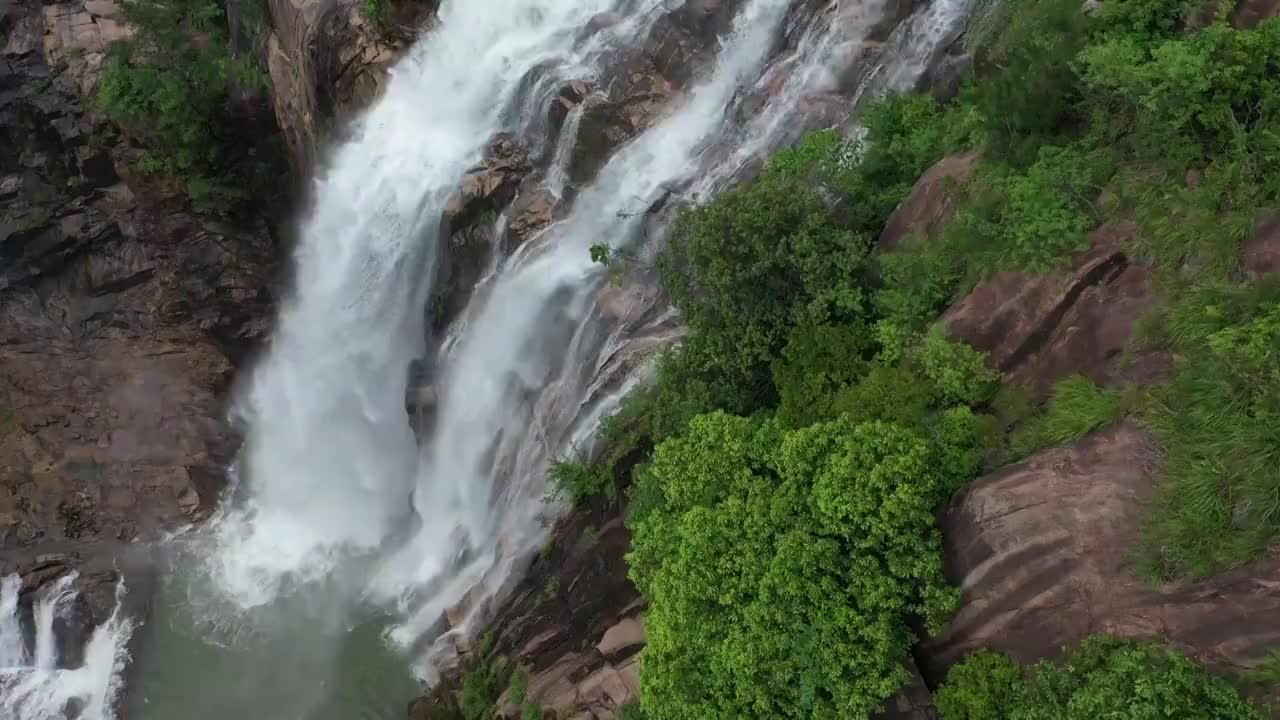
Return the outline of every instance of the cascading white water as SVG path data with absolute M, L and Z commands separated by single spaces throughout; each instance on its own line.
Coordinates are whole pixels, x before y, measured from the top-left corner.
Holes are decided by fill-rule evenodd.
M 461 543 L 471 551 L 468 560 L 452 569 L 460 580 L 435 591 L 424 604 L 405 603 L 412 618 L 396 632 L 406 643 L 426 632 L 445 610 L 470 593 L 472 607 L 486 592 L 476 584 L 485 580 L 501 583 L 509 563 L 544 537 L 542 475 L 549 457 L 561 448 L 565 433 L 576 421 L 585 380 L 593 376 L 600 347 L 581 348 L 600 268 L 590 260 L 589 246 L 603 240 L 619 245 L 629 242 L 645 216 L 635 210 L 649 205 L 666 184 L 689 177 L 699 169 L 699 153 L 715 140 L 725 109 L 737 88 L 751 80 L 767 58 L 775 29 L 785 14 L 788 4 L 774 0 L 752 0 L 741 12 L 708 80 L 694 89 L 679 109 L 614 155 L 588 189 L 580 194 L 568 219 L 550 227 L 511 258 L 467 325 L 467 333 L 449 358 L 440 382 L 443 389 L 435 434 L 425 452 L 414 505 L 423 522 L 418 534 L 384 567 L 375 587 L 385 594 L 404 595 L 404 588 L 426 587 L 451 568 L 442 562 L 441 549 L 454 553 Z
M 303 224 L 293 296 L 285 302 L 267 357 L 255 370 L 240 410 L 247 432 L 241 467 L 248 486 L 245 503 L 220 521 L 221 547 L 216 554 L 220 584 L 246 606 L 266 603 L 290 582 L 306 582 L 326 576 L 345 554 L 377 549 L 407 517 L 419 457 L 404 405 L 408 363 L 426 353 L 422 312 L 432 276 L 440 213 L 466 169 L 478 160 L 492 135 L 504 126 L 526 75 L 541 65 L 588 75 L 593 59 L 611 42 L 643 31 L 659 1 L 628 3 L 617 0 L 489 0 L 485 2 L 443 2 L 437 30 L 415 46 L 393 70 L 385 95 L 359 122 L 349 143 L 337 150 L 315 191 L 314 209 Z M 581 44 L 575 41 L 591 19 L 609 11 L 629 18 Z
M 77 711 L 80 720 L 109 720 L 114 717 L 114 704 L 121 687 L 121 674 L 129 659 L 127 646 L 133 624 L 117 610 L 102 626 L 95 628 L 85 646 L 82 661 L 77 667 L 65 667 L 59 654 L 55 623 L 66 615 L 76 596 L 73 584 L 77 576 L 72 572 L 39 589 L 32 608 L 34 653 L 26 643 L 19 600 L 22 582 L 16 574 L 5 577 L 0 583 L 0 716 L 6 720 L 64 720 L 69 710 Z M 123 590 L 122 586 L 117 588 L 117 597 Z
M 237 471 L 244 481 L 211 527 L 185 540 L 201 568 L 170 601 L 182 607 L 148 621 L 166 646 L 165 628 L 185 628 L 188 643 L 151 649 L 158 659 L 142 665 L 137 717 L 204 719 L 255 710 L 263 720 L 309 719 L 335 683 L 327 674 L 342 660 L 332 638 L 370 635 L 386 624 L 394 645 L 409 650 L 418 676 L 430 680 L 518 572 L 562 508 L 544 502 L 544 470 L 553 456 L 590 449 L 595 425 L 641 377 L 646 356 L 679 336 L 677 320 L 642 279 L 610 286 L 587 249 L 600 241 L 645 260 L 659 245 L 665 215 L 649 213 L 679 188 L 699 200 L 714 195 L 749 165 L 810 125 L 802 109 L 807 98 L 834 92 L 857 95 L 909 88 L 955 37 L 970 0 L 936 0 L 899 25 L 882 45 L 866 37 L 884 2 L 843 0 L 800 14 L 791 0 L 743 0 L 712 61 L 674 99 L 665 117 L 618 149 L 586 187 L 571 187 L 567 171 L 587 103 L 570 110 L 556 137 L 545 129 L 545 108 L 566 80 L 603 81 L 611 50 L 628 47 L 681 3 L 663 0 L 443 0 L 438 23 L 393 70 L 385 95 L 362 116 L 316 183 L 314 205 L 302 224 L 293 293 L 283 305 L 273 342 L 246 382 L 236 411 L 247 437 Z M 544 190 L 573 204 L 563 218 L 493 265 L 442 345 L 434 384 L 440 399 L 429 436 L 415 439 L 404 404 L 409 364 L 430 354 L 423 312 L 433 275 L 441 214 L 460 180 L 500 130 L 522 136 L 545 170 Z M 17 591 L 7 580 L 0 598 L 0 664 L 24 668 L 19 680 L 0 680 L 0 709 L 17 697 L 79 698 L 108 714 L 131 625 L 115 617 L 95 634 L 83 669 L 37 668 L 48 654 L 28 658 L 18 620 Z M 846 70 L 856 62 L 875 63 L 850 89 Z M 314 692 L 317 697 L 264 705 L 263 697 Z M 52 593 L 36 607 L 56 616 L 57 597 Z M 765 98 L 755 111 L 742 111 L 744 96 Z M 241 653 L 212 661 L 208 656 L 239 644 Z M 370 626 L 370 607 L 389 614 Z M 384 717 L 403 712 L 395 698 Z

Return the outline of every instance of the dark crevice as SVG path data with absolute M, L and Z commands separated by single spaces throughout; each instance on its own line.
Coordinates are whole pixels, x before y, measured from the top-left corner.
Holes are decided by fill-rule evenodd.
M 1053 309 L 1038 326 L 998 368 L 1002 372 L 1007 373 L 1040 350 L 1058 328 L 1066 314 L 1087 289 L 1107 284 L 1113 280 L 1128 267 L 1129 261 L 1124 253 L 1116 252 L 1095 266 L 1073 285 L 1066 295 Z

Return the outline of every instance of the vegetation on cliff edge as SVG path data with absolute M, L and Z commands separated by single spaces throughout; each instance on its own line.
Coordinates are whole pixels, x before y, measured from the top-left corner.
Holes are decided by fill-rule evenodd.
M 902 684 L 915 621 L 943 622 L 951 594 L 942 581 L 934 511 L 983 468 L 1074 438 L 1130 413 L 1138 414 L 1168 451 L 1162 496 L 1147 532 L 1147 567 L 1164 577 L 1204 574 L 1254 558 L 1280 535 L 1277 436 L 1280 337 L 1275 290 L 1243 284 L 1237 268 L 1240 246 L 1260 208 L 1280 200 L 1280 93 L 1280 19 L 1247 31 L 1230 28 L 1224 15 L 1172 0 L 1110 0 L 1087 14 L 1075 0 L 1010 0 L 973 31 L 974 73 L 958 97 L 944 105 L 923 97 L 890 98 L 867 110 L 865 143 L 816 132 L 774 157 L 756 180 L 679 215 L 658 270 L 690 333 L 658 363 L 654 385 L 628 398 L 622 420 L 602 429 L 605 460 L 556 470 L 575 488 L 615 487 L 639 454 L 654 447 L 631 487 L 632 575 L 650 603 L 649 643 L 642 657 L 642 703 L 648 717 L 867 717 Z M 1173 379 L 1152 393 L 1100 387 L 1080 376 L 1059 382 L 1044 409 L 999 383 L 982 356 L 931 327 L 945 307 L 983 278 L 1003 270 L 1050 272 L 1088 245 L 1089 231 L 1114 220 L 1134 222 L 1138 237 L 1126 251 L 1154 272 L 1164 302 L 1148 324 L 1147 347 L 1174 350 Z M 1185 659 L 1151 647 L 1098 638 L 1084 643 L 1064 666 L 1039 666 L 1026 675 L 1005 660 L 975 659 L 948 684 L 945 718 L 1017 718 L 1037 707 L 1060 707 L 1063 717 L 1148 717 L 1153 709 L 1190 713 L 1170 717 L 1256 717 L 1251 707 Z M 915 238 L 888 254 L 871 254 L 881 227 L 921 172 L 949 151 L 980 150 L 982 159 L 959 195 L 955 215 L 934 240 Z M 982 696 L 999 690 L 1001 702 L 984 706 Z

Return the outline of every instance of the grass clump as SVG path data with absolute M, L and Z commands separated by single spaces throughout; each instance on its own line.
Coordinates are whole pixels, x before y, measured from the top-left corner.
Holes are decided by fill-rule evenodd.
M 498 699 L 502 684 L 502 678 L 506 669 L 506 658 L 499 657 L 490 661 L 481 661 L 478 666 L 463 674 L 458 695 L 458 706 L 465 720 L 480 720 L 489 717 Z
M 1179 354 L 1177 369 L 1169 384 L 1155 393 L 1144 419 L 1164 450 L 1163 479 L 1140 555 L 1147 573 L 1156 578 L 1208 575 L 1221 569 L 1240 566 L 1258 557 L 1280 537 L 1280 286 L 1273 282 L 1257 287 L 1223 287 L 1203 289 L 1171 310 L 1166 320 L 1170 348 Z
M 1051 396 L 1042 414 L 1031 418 L 1009 436 L 1009 459 L 1023 458 L 1040 449 L 1073 441 L 1099 427 L 1118 421 L 1128 408 L 1124 392 L 1100 388 L 1091 380 L 1081 375 L 1072 375 L 1054 384 Z

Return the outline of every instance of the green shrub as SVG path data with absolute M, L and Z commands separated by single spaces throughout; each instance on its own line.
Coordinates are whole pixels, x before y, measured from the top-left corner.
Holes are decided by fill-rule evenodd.
M 1096 720 L 1103 717 L 1118 720 L 1146 720 L 1151 717 L 1172 720 L 1262 720 L 1262 714 L 1243 699 L 1227 681 L 1212 676 L 1181 654 L 1161 646 L 1101 636 L 1086 639 L 1059 665 L 1042 661 L 1024 675 L 1006 656 L 985 652 L 974 655 L 953 669 L 935 695 L 940 720 Z
M 1034 161 L 1040 144 L 1055 142 L 1078 122 L 1079 81 L 1072 67 L 1073 60 L 1087 40 L 1087 19 L 1076 0 L 1006 0 L 994 4 L 991 12 L 984 16 L 970 39 L 978 82 L 972 83 L 962 94 L 961 102 L 975 107 L 985 121 L 986 155 L 990 160 L 1021 167 Z
M 365 14 L 373 23 L 376 27 L 384 33 L 389 31 L 390 27 L 390 22 L 388 4 L 388 0 L 365 0 Z
M 867 363 L 864 359 L 871 351 L 871 336 L 864 324 L 833 325 L 804 323 L 794 330 L 773 367 L 773 380 L 781 400 L 778 411 L 778 418 L 789 427 L 804 427 L 818 420 L 834 417 L 833 406 L 839 392 L 859 379 L 866 371 Z
M 1264 147 L 1275 151 L 1280 89 L 1280 22 L 1270 21 L 1253 30 L 1239 31 L 1220 23 L 1194 33 L 1150 44 L 1131 37 L 1111 38 L 1083 50 L 1080 55 L 1082 78 L 1087 85 L 1096 123 L 1108 129 L 1110 140 L 1119 140 L 1139 159 L 1180 169 L 1224 152 L 1248 153 Z
M 1270 687 L 1280 687 L 1280 648 L 1269 652 L 1258 665 L 1242 673 L 1242 679 L 1252 684 Z
M 521 711 L 521 720 L 542 720 L 543 716 L 543 710 L 540 704 L 532 701 L 528 701 L 523 703 Z
M 529 678 L 527 669 L 522 665 L 518 665 L 512 674 L 508 687 L 508 699 L 512 704 L 521 705 L 525 700 L 527 695 Z
M 548 475 L 551 485 L 551 492 L 554 497 L 566 498 L 576 505 L 580 505 L 599 495 L 613 496 L 614 488 L 611 477 L 597 464 L 581 461 L 556 460 L 552 462 Z
M 1021 668 L 1005 654 L 987 651 L 981 651 L 968 657 L 949 671 L 945 683 L 935 693 L 934 697 L 939 717 L 945 720 L 1002 720 L 1009 717 L 1028 702 L 1028 687 Z
M 1086 233 L 1097 223 L 1091 212 L 1092 198 L 1101 186 L 1097 184 L 1098 176 L 1107 176 L 1107 170 L 1098 166 L 1098 157 L 1079 148 L 1046 145 L 1039 148 L 1036 158 L 1024 173 L 1008 176 L 1003 187 L 1009 201 L 1002 215 L 1003 236 L 999 241 L 1009 258 L 1008 264 L 1014 268 L 1038 271 L 1049 270 L 1070 254 L 1087 248 Z
M 920 357 L 924 375 L 936 385 L 940 393 L 948 402 L 973 406 L 983 406 L 991 400 L 997 388 L 999 373 L 988 367 L 986 355 L 963 343 L 948 340 L 938 327 L 925 335 L 920 352 Z
M 1168 333 L 1174 350 L 1183 355 L 1171 382 L 1154 394 L 1143 417 L 1163 449 L 1162 484 L 1148 526 L 1142 555 L 1147 572 L 1156 577 L 1201 576 L 1256 560 L 1280 535 L 1280 395 L 1280 284 L 1273 282 L 1256 288 L 1217 287 L 1204 289 L 1184 299 L 1168 316 Z
M 936 405 L 938 395 L 936 387 L 926 380 L 915 366 L 889 366 L 877 364 L 858 381 L 832 398 L 830 411 L 828 417 L 846 415 L 854 422 L 884 420 L 908 427 L 923 429 Z
M 634 550 L 628 557 L 631 576 L 651 603 L 646 622 L 648 642 L 642 656 L 641 699 L 647 716 L 656 720 L 739 717 L 865 718 L 905 681 L 903 661 L 913 638 L 907 619 L 920 615 L 936 628 L 956 599 L 941 577 L 940 537 L 933 521 L 933 510 L 945 491 L 930 442 L 918 434 L 881 421 L 857 425 L 841 420 L 786 433 L 776 422 L 759 422 L 718 413 L 693 419 L 686 434 L 663 441 L 637 482 L 652 499 L 647 507 L 632 509 Z
M 483 661 L 476 667 L 463 674 L 458 699 L 459 708 L 466 720 L 480 720 L 489 716 L 499 696 L 501 686 L 500 681 L 505 665 L 504 659 L 500 658 L 490 662 Z
M 933 320 L 951 299 L 959 281 L 963 260 L 955 256 L 945 241 L 910 238 L 900 249 L 879 255 L 878 263 L 881 286 L 873 294 L 873 306 L 881 319 L 911 330 L 920 330 Z
M 140 172 L 175 176 L 188 181 L 191 198 L 200 207 L 227 209 L 248 198 L 247 189 L 271 175 L 268 158 L 260 156 L 256 145 L 234 136 L 229 99 L 232 87 L 266 87 L 267 77 L 250 59 L 232 56 L 223 6 L 211 0 L 180 0 L 163 3 L 130 0 L 123 5 L 124 16 L 135 32 L 129 40 L 113 44 L 109 50 L 97 93 L 97 101 L 107 115 L 146 143 L 146 153 L 137 165 Z
M 856 305 L 858 281 L 866 251 L 867 241 L 838 225 L 822 198 L 807 184 L 778 173 L 766 173 L 759 181 L 721 195 L 715 202 L 680 213 L 658 265 L 663 283 L 691 332 L 689 343 L 700 364 L 751 405 L 771 405 L 774 397 L 769 379 L 769 364 L 785 343 L 793 327 L 808 314 L 825 314 L 830 307 Z
M 1040 449 L 1073 441 L 1098 427 L 1117 421 L 1126 409 L 1123 393 L 1100 388 L 1091 380 L 1081 375 L 1073 375 L 1054 383 L 1051 397 L 1043 413 L 1016 430 L 1009 438 L 1009 454 L 1012 459 L 1023 458 Z

